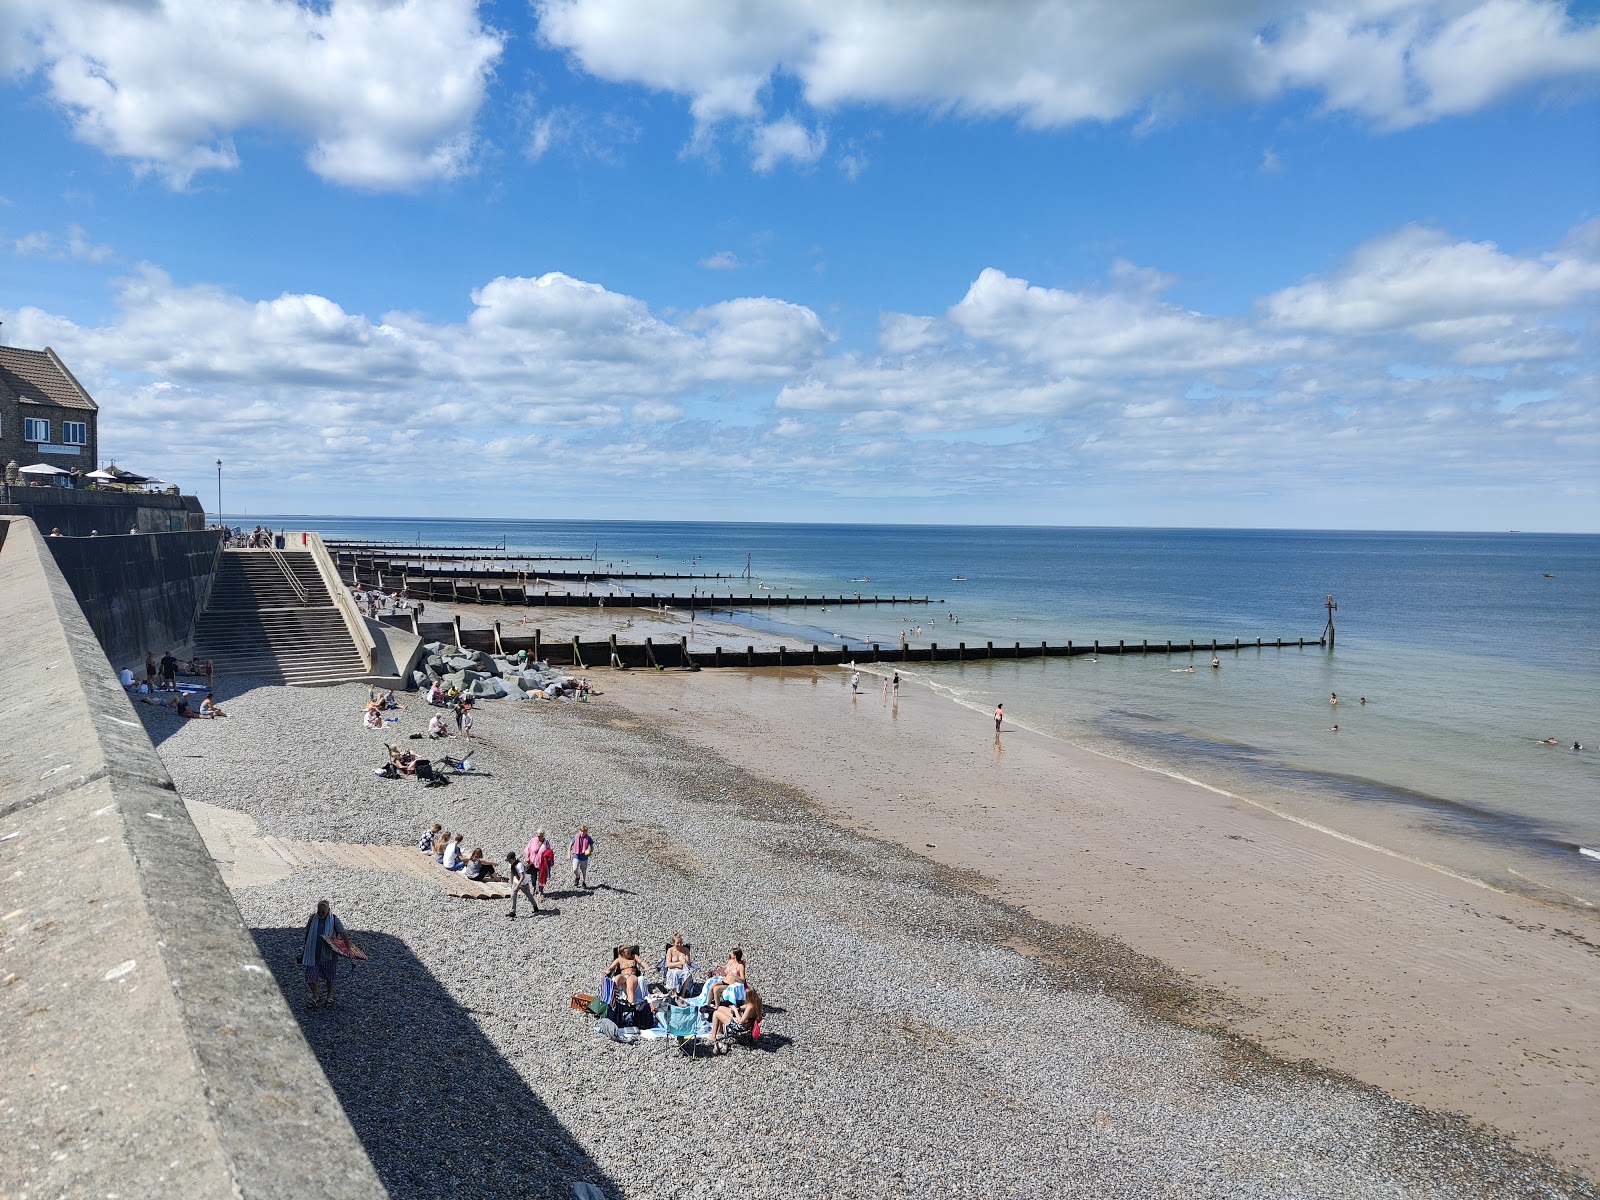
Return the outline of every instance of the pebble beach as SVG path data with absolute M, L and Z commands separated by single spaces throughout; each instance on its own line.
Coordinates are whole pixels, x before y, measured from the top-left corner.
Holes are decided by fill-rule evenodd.
M 383 733 L 361 728 L 365 685 L 302 689 L 220 682 L 226 720 L 189 721 L 136 705 L 215 853 L 243 915 L 391 1195 L 572 1197 L 574 1181 L 621 1198 L 842 1196 L 1553 1197 L 1600 1195 L 1592 1184 L 1468 1121 L 1411 1106 L 1308 1062 L 1284 1062 L 1217 1027 L 1227 1000 L 1110 937 L 1042 921 L 984 895 L 964 872 L 828 820 L 816 797 L 731 763 L 608 701 L 481 704 L 469 754 L 478 771 L 439 788 L 373 776 L 388 740 L 415 750 L 430 711 L 414 693 Z M 639 943 L 650 961 L 679 929 L 705 966 L 740 945 L 769 1008 L 761 1048 L 695 1060 L 665 1044 L 615 1045 L 567 1005 L 571 994 L 595 991 L 614 944 Z M 498 860 L 543 827 L 560 848 L 583 821 L 598 841 L 588 893 L 567 887 L 558 862 L 545 915 L 508 921 L 505 902 L 451 899 L 429 881 L 386 871 L 339 868 L 247 870 L 234 850 L 255 835 L 301 841 L 411 844 L 435 820 Z M 308 1009 L 298 963 L 300 930 L 319 897 L 327 897 L 367 952 L 327 1010 Z

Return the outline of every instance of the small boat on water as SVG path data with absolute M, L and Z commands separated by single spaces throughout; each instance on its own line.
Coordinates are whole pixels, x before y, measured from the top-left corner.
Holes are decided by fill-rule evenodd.
M 1557 577 L 1554 573 L 1544 573 L 1543 577 L 1547 579 L 1553 579 Z
M 958 574 L 953 576 L 952 579 L 954 581 L 967 581 L 967 576 Z
M 863 583 L 872 581 L 870 577 L 860 577 L 851 579 L 850 582 L 859 582 Z

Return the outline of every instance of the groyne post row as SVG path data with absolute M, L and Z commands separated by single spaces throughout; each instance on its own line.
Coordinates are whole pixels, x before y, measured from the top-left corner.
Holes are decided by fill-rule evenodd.
M 704 651 L 689 649 L 687 637 L 659 644 L 649 637 L 641 643 L 622 643 L 613 635 L 602 641 L 584 641 L 577 637 L 547 639 L 538 628 L 531 635 L 507 634 L 498 627 L 488 630 L 461 630 L 457 624 L 458 644 L 468 648 L 513 655 L 525 649 L 533 659 L 583 669 L 606 663 L 615 668 L 691 669 L 737 667 L 835 666 L 845 664 L 963 662 L 1089 656 L 1208 654 L 1274 649 L 1300 649 L 1324 646 L 1324 639 L 1201 640 L 1128 643 L 1039 643 L 930 645 L 922 647 L 884 646 L 878 643 L 824 649 L 821 645 L 758 651 L 752 644 L 741 648 L 714 647 Z
M 527 592 L 522 585 L 463 583 L 454 578 L 434 581 L 409 578 L 404 585 L 409 600 L 486 604 L 516 607 L 586 607 L 628 609 L 691 609 L 697 612 L 730 611 L 792 607 L 941 604 L 945 601 L 928 597 L 847 595 L 806 597 L 771 593 L 749 595 L 689 595 L 650 593 L 581 594 L 567 593 Z M 364 583 L 353 578 L 353 586 L 362 587 Z
M 6 999 L 17 1026 L 0 1044 L 0 1075 L 8 1095 L 0 1110 L 0 1141 L 10 1149 L 4 1191 L 42 1196 L 124 1195 L 223 1198 L 303 1195 L 309 1180 L 329 1200 L 377 1200 L 387 1194 L 273 979 L 173 784 L 44 539 L 29 519 L 0 518 L 0 690 L 28 700 L 0 714 L 0 814 L 13 869 L 0 882 L 0 909 L 7 913 Z

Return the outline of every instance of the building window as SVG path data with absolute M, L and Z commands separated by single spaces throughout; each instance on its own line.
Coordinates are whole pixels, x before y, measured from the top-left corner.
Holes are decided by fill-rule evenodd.
M 63 441 L 65 445 L 86 446 L 87 442 L 87 423 L 81 422 L 65 421 L 63 425 Z
M 51 439 L 50 423 L 49 419 L 31 418 L 25 418 L 24 440 L 29 442 L 42 443 L 48 443 Z

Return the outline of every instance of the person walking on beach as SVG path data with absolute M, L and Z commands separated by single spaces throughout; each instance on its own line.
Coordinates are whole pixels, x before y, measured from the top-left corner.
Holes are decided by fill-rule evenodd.
M 517 915 L 517 906 L 519 895 L 526 895 L 535 913 L 541 912 L 537 896 L 533 888 L 527 864 L 512 851 L 507 853 L 505 861 L 508 867 L 508 876 L 512 885 L 510 910 L 506 914 L 508 918 L 515 919 Z
M 894 671 L 892 679 L 892 693 L 897 700 L 901 682 L 899 671 Z
M 545 896 L 550 873 L 555 857 L 555 853 L 550 843 L 546 839 L 545 832 L 541 827 L 525 849 L 525 856 L 528 867 L 534 876 L 537 890 L 540 896 Z
M 470 705 L 464 705 L 458 711 L 461 736 L 466 739 L 471 740 L 474 719 Z
M 580 825 L 578 832 L 574 837 L 570 849 L 570 863 L 574 887 L 588 889 L 587 870 L 589 859 L 594 849 L 594 842 L 586 825 Z
M 310 996 L 310 1007 L 316 1007 L 320 1004 L 332 1005 L 337 964 L 336 952 L 326 939 L 347 936 L 347 931 L 339 917 L 331 911 L 330 901 L 321 898 L 315 911 L 306 923 L 300 960 Z M 325 991 L 325 999 L 319 999 L 319 983 Z
M 998 734 L 1001 730 L 1004 715 L 1003 710 L 1003 703 L 997 705 L 994 714 L 995 729 Z

